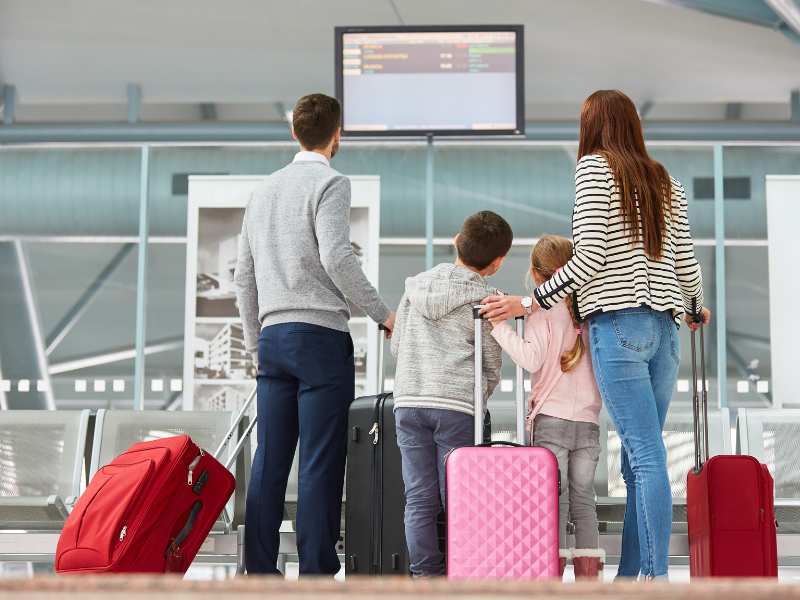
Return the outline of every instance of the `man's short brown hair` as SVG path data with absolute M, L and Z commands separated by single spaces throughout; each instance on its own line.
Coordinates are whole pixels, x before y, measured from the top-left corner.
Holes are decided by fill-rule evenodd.
M 328 96 L 320 93 L 315 93 L 301 97 L 295 105 L 292 116 L 292 125 L 295 136 L 302 146 L 309 150 L 323 149 L 330 142 L 341 122 L 341 106 L 337 99 Z
M 476 269 L 482 270 L 489 266 L 495 259 L 505 256 L 511 248 L 513 237 L 512 230 L 508 222 L 499 215 L 491 211 L 482 211 L 468 217 L 464 222 L 456 242 L 456 247 L 460 260 L 465 264 Z

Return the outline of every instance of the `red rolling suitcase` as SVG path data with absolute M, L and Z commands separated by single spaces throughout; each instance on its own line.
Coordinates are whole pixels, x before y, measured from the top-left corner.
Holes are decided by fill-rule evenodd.
M 736 455 L 720 455 L 709 458 L 707 402 L 703 328 L 700 327 L 700 354 L 702 391 L 698 394 L 695 331 L 691 335 L 695 459 L 695 466 L 687 477 L 687 511 L 691 577 L 777 577 L 777 535 L 774 507 L 774 493 L 773 480 L 766 466 L 752 456 Z
M 198 447 L 188 435 L 184 435 L 136 443 L 110 463 L 97 471 L 66 521 L 57 545 L 54 569 L 60 574 L 83 573 L 185 573 L 234 490 L 236 481 L 229 470 L 255 423 L 253 419 L 226 465 L 221 464 L 214 456 Z M 217 457 L 227 444 L 252 398 L 252 394 L 217 451 Z

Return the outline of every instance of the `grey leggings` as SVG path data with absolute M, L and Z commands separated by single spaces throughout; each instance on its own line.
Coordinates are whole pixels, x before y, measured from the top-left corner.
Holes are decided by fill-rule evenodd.
M 546 448 L 552 451 L 556 456 L 561 474 L 562 488 L 559 505 L 559 540 L 561 549 L 567 548 L 566 524 L 570 516 L 575 526 L 575 548 L 580 549 L 593 549 L 598 547 L 598 525 L 594 489 L 594 476 L 600 453 L 599 436 L 599 427 L 594 423 L 566 420 L 546 415 L 540 414 L 535 417 L 533 428 L 533 445 Z

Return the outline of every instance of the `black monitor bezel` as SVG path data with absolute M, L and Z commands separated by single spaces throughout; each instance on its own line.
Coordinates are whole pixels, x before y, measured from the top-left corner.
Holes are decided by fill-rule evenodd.
M 525 135 L 524 40 L 524 25 L 450 25 L 444 26 L 437 25 L 433 26 L 335 26 L 335 94 L 342 107 L 342 135 L 346 137 L 366 137 L 371 138 L 394 137 L 425 137 L 429 136 L 466 137 L 502 137 L 506 136 L 517 137 Z M 343 35 L 349 33 L 369 33 L 460 32 L 515 32 L 516 38 L 516 128 L 503 130 L 499 129 L 480 130 L 468 129 L 457 129 L 430 130 L 422 129 L 374 131 L 350 131 L 345 129 L 344 124 L 345 102 L 343 88 Z

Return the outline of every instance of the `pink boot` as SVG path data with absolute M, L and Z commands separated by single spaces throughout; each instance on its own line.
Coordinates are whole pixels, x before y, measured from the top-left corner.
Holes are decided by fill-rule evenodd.
M 605 552 L 601 549 L 577 549 L 572 551 L 574 570 L 576 581 L 595 581 L 602 580 L 602 576 L 605 559 Z

